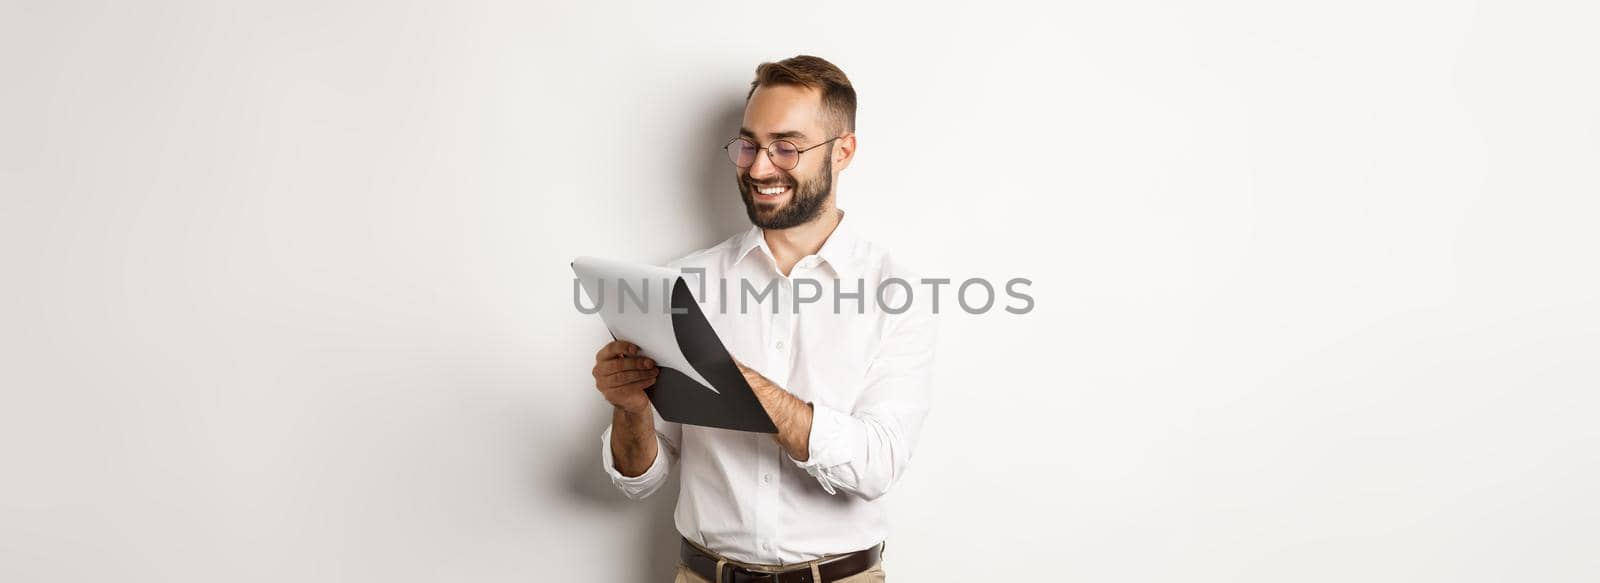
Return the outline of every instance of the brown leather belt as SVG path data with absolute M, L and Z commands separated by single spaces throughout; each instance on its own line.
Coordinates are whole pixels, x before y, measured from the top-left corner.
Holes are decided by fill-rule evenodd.
M 815 581 L 812 577 L 811 567 L 804 563 L 787 567 L 781 570 L 756 570 L 729 562 L 722 567 L 721 582 L 716 579 L 717 558 L 683 538 L 681 543 L 680 559 L 691 571 L 712 583 L 827 583 L 855 575 L 870 569 L 880 561 L 882 544 L 860 551 L 826 557 L 817 564 L 822 581 Z

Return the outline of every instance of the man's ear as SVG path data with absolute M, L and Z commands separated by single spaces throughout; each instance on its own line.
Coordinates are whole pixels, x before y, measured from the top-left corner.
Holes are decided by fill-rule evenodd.
M 848 167 L 853 158 L 856 151 L 857 143 L 856 135 L 853 131 L 848 133 L 842 134 L 836 142 L 836 146 L 833 150 L 833 165 L 837 170 L 841 171 Z

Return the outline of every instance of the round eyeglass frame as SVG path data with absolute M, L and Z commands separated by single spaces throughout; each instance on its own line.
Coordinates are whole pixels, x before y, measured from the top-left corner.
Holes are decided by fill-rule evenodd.
M 837 136 L 814 145 L 802 149 L 792 141 L 784 139 L 775 140 L 764 147 L 749 138 L 737 137 L 730 140 L 722 147 L 727 153 L 730 162 L 740 169 L 753 167 L 755 160 L 754 156 L 749 165 L 739 165 L 737 158 L 738 154 L 731 148 L 736 142 L 746 142 L 757 148 L 756 158 L 760 155 L 759 151 L 765 150 L 769 160 L 776 167 L 783 170 L 791 170 L 798 166 L 801 154 L 841 139 L 844 136 Z M 795 150 L 792 164 L 786 167 L 778 163 L 779 156 L 774 148 L 781 143 L 787 144 Z

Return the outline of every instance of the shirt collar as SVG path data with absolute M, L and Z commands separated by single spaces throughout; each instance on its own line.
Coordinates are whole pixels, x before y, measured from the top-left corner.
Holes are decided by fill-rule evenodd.
M 841 209 L 841 220 L 820 249 L 817 254 L 823 261 L 827 262 L 839 277 L 844 278 L 848 276 L 855 275 L 857 238 L 853 223 Z
M 841 279 L 855 274 L 857 235 L 852 222 L 843 210 L 839 210 L 842 219 L 815 255 L 828 264 Z M 732 266 L 743 260 L 753 250 L 759 248 L 768 257 L 769 261 L 773 260 L 773 254 L 764 237 L 762 229 L 753 225 L 741 238 L 736 251 L 724 267 L 731 270 Z

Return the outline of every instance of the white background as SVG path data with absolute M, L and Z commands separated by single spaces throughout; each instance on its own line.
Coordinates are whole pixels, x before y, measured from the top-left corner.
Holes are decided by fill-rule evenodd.
M 624 500 L 601 474 L 598 437 L 609 417 L 588 373 L 605 328 L 572 307 L 569 259 L 583 254 L 662 263 L 747 226 L 720 145 L 734 133 L 755 64 L 807 52 L 841 65 L 860 91 L 859 157 L 839 183 L 839 202 L 876 239 L 930 277 L 1031 277 L 1038 308 L 1029 315 L 943 316 L 935 404 L 911 471 L 888 497 L 894 524 L 886 567 L 894 580 L 1225 581 L 1595 581 L 1600 575 L 1600 273 L 1595 268 L 1600 212 L 1600 17 L 1590 2 L 1092 2 L 1050 7 L 986 2 L 948 7 L 811 2 L 701 4 L 9 1 L 0 5 L 0 580 L 13 581 L 665 581 L 674 563 L 673 487 L 642 503 Z

